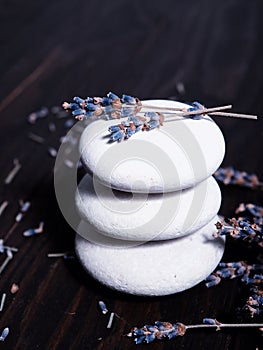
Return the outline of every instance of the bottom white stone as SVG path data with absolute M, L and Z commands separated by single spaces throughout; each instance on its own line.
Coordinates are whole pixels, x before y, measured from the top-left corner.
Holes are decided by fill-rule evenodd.
M 80 261 L 88 273 L 103 284 L 113 289 L 135 295 L 150 296 L 158 296 L 176 293 L 190 288 L 202 281 L 213 271 L 221 259 L 224 251 L 224 239 L 221 237 L 215 239 L 212 234 L 216 232 L 215 225 L 219 217 L 215 217 L 209 224 L 192 234 L 184 237 L 168 241 L 150 242 L 131 247 L 119 248 L 119 242 L 114 246 L 114 240 L 111 240 L 111 245 L 105 246 L 92 243 L 81 236 L 77 234 L 76 239 L 76 251 Z

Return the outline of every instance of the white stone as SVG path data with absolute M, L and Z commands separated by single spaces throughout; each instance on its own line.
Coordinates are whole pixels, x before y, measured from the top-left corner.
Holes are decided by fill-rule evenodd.
M 193 187 L 182 191 L 173 192 L 162 194 L 152 194 L 146 195 L 139 193 L 132 194 L 127 192 L 116 191 L 102 185 L 98 182 L 93 181 L 91 175 L 86 175 L 82 180 L 78 187 L 76 195 L 76 206 L 83 220 L 87 221 L 103 234 L 110 237 L 119 239 L 128 240 L 145 241 L 171 239 L 192 233 L 208 223 L 218 213 L 221 202 L 221 195 L 219 187 L 213 176 Z
M 220 165 L 224 157 L 225 147 L 224 139 L 220 130 L 210 117 L 206 116 L 197 121 L 187 117 L 174 117 L 168 118 L 169 114 L 165 114 L 166 121 L 163 126 L 148 132 L 138 132 L 129 139 L 119 143 L 115 142 L 109 142 L 109 126 L 120 123 L 120 120 L 97 120 L 88 125 L 83 132 L 80 141 L 80 150 L 83 163 L 90 172 L 97 176 L 101 182 L 116 189 L 125 191 L 158 193 L 175 191 L 190 187 L 202 181 L 213 174 Z M 151 100 L 144 103 L 166 107 L 184 108 L 189 106 L 175 101 L 161 100 Z
M 89 242 L 81 236 L 77 234 L 76 241 L 76 251 L 80 261 L 88 273 L 103 284 L 113 289 L 131 294 L 149 296 L 158 296 L 171 294 L 185 290 L 194 286 L 206 278 L 215 268 L 221 259 L 224 249 L 224 239 L 220 237 L 216 239 L 211 236 L 215 231 L 215 224 L 218 219 L 216 216 L 209 224 L 191 235 L 173 240 L 157 242 L 151 242 L 128 248 L 119 248 L 118 242 L 115 246 L 114 240 L 108 241 L 109 246 L 103 246 Z

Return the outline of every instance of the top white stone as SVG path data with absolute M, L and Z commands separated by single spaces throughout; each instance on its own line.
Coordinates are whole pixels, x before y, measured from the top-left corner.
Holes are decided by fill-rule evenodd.
M 138 132 L 129 139 L 119 143 L 110 142 L 109 126 L 120 123 L 120 120 L 97 120 L 88 125 L 83 132 L 80 141 L 80 149 L 82 161 L 86 168 L 90 171 L 105 185 L 123 191 L 147 193 L 158 193 L 176 191 L 193 186 L 212 175 L 222 162 L 225 150 L 224 138 L 219 128 L 208 115 L 197 120 L 187 117 L 178 117 L 165 114 L 165 121 L 163 126 L 148 132 Z M 189 106 L 180 102 L 165 100 L 151 100 L 142 102 L 152 106 L 188 108 Z

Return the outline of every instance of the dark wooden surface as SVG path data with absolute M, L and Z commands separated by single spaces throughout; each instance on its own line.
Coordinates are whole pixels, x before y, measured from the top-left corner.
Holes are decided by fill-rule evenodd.
M 238 280 L 225 281 L 216 288 L 207 289 L 203 283 L 183 293 L 161 298 L 137 298 L 112 292 L 98 284 L 85 274 L 77 260 L 47 259 L 47 253 L 74 251 L 74 233 L 64 219 L 57 205 L 53 187 L 53 173 L 54 159 L 47 154 L 47 146 L 59 147 L 59 139 L 66 131 L 63 125 L 65 120 L 59 120 L 51 115 L 32 126 L 26 120 L 28 114 L 42 106 L 51 107 L 75 96 L 103 95 L 110 90 L 120 94 L 124 92 L 143 98 L 176 98 L 183 101 L 197 100 L 209 106 L 233 103 L 235 111 L 263 115 L 263 50 L 262 1 L 231 0 L 223 2 L 203 0 L 182 2 L 173 0 L 155 1 L 108 1 L 60 0 L 51 2 L 26 0 L 22 1 L 1 1 L 0 24 L 0 107 L 1 119 L 0 136 L 1 144 L 0 201 L 9 200 L 9 205 L 0 218 L 0 236 L 10 245 L 16 246 L 19 250 L 0 277 L 0 294 L 7 293 L 6 302 L 0 316 L 0 330 L 8 326 L 11 332 L 1 347 L 7 349 L 92 349 L 127 350 L 136 348 L 133 342 L 124 336 L 132 326 L 139 326 L 159 320 L 188 323 L 199 323 L 203 317 L 216 317 L 222 321 L 237 321 L 235 309 L 245 301 L 246 289 Z M 224 164 L 255 172 L 263 179 L 262 152 L 263 120 L 256 121 L 217 119 L 226 139 L 227 149 Z M 176 340 L 137 346 L 141 349 L 226 349 L 262 349 L 262 337 L 257 330 L 225 330 L 221 332 L 195 330 Z M 230 187 L 223 189 L 222 214 L 230 216 L 241 200 L 262 204 L 262 192 Z M 115 319 L 111 330 L 106 329 L 108 318 L 99 312 L 97 304 L 100 299 L 106 302 L 109 309 L 117 313 L 122 319 Z M 31 200 L 32 206 L 21 222 L 13 227 L 19 199 Z M 14 158 L 18 158 L 23 167 L 11 185 L 4 185 L 4 179 L 12 168 Z M 244 259 L 246 251 L 228 243 L 225 260 Z M 21 236 L 24 230 L 38 225 L 41 220 L 45 221 L 44 235 L 28 238 Z M 29 131 L 45 137 L 45 144 L 38 145 L 27 138 Z M 48 123 L 52 120 L 57 124 L 57 131 L 53 134 L 48 131 Z M 11 296 L 10 287 L 15 282 L 21 287 L 17 294 Z M 177 87 L 181 81 L 185 87 L 185 93 L 179 93 Z

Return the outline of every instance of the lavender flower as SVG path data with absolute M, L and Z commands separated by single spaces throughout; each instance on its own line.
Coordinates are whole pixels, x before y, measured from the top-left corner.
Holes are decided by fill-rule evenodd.
M 209 288 L 217 285 L 221 282 L 221 278 L 215 273 L 211 274 L 207 277 L 205 281 L 206 281 L 206 285 L 208 289 Z
M 247 300 L 245 305 L 243 306 L 242 311 L 246 314 L 248 313 L 251 318 L 252 318 L 256 315 L 262 315 L 263 311 L 263 289 L 258 286 L 255 286 L 250 289 L 250 290 L 252 293 Z
M 39 227 L 35 228 L 31 228 L 23 232 L 23 236 L 26 237 L 31 237 L 31 236 L 43 233 L 44 223 L 45 222 L 40 222 Z
M 178 323 L 172 324 L 168 322 L 164 322 L 156 321 L 154 325 L 146 325 L 141 328 L 136 328 L 138 327 L 133 328 L 131 332 L 127 335 L 130 337 L 134 337 L 134 340 L 136 344 L 140 344 L 144 342 L 149 343 L 155 340 L 156 339 L 160 340 L 166 338 L 171 339 L 176 337 L 177 336 L 182 336 L 185 334 L 186 328 L 184 324 L 180 323 Z
M 241 203 L 237 209 L 235 211 L 236 214 L 240 214 L 243 216 L 248 216 L 258 218 L 262 218 L 263 216 L 263 208 L 262 206 L 258 206 L 254 204 L 249 203 L 247 204 Z
M 81 120 L 85 118 L 102 117 L 106 119 L 110 119 L 130 116 L 135 115 L 143 108 L 147 108 L 150 112 L 153 110 L 165 110 L 170 114 L 174 116 L 176 115 L 182 117 L 189 117 L 193 119 L 199 119 L 209 113 L 210 115 L 236 117 L 250 119 L 257 119 L 257 116 L 251 115 L 221 112 L 233 107 L 229 105 L 210 108 L 206 108 L 198 102 L 193 102 L 192 106 L 188 108 L 183 108 L 169 107 L 165 108 L 161 106 L 142 105 L 141 101 L 138 98 L 123 94 L 121 98 L 112 92 L 110 92 L 104 97 L 88 97 L 84 99 L 78 96 L 74 97 L 72 103 L 64 102 L 62 106 L 66 110 L 70 110 L 72 114 L 76 119 Z M 163 124 L 160 119 L 152 119 L 151 116 L 148 126 L 148 131 Z M 116 138 L 117 141 L 123 140 L 120 132 Z
M 38 110 L 29 114 L 28 118 L 28 122 L 31 124 L 35 124 L 37 120 L 38 119 L 47 117 L 49 113 L 49 111 L 47 107 L 43 107 Z
M 111 92 L 110 91 L 107 95 L 107 96 L 111 102 L 115 102 L 120 100 L 120 98 L 115 94 Z
M 66 110 L 70 110 L 72 114 L 76 119 L 81 120 L 93 117 L 103 117 L 106 119 L 113 119 L 118 118 L 122 116 L 129 116 L 132 114 L 137 113 L 140 109 L 141 104 L 139 99 L 128 95 L 123 95 L 121 98 L 112 92 L 110 92 L 104 97 L 88 97 L 85 99 L 77 96 L 73 98 L 73 103 L 64 102 L 62 107 Z
M 136 105 L 138 103 L 138 99 L 128 95 L 123 94 L 125 95 L 122 95 L 122 102 L 125 103 L 132 105 Z
M 263 265 L 259 264 L 254 264 L 250 265 L 243 261 L 239 261 L 237 262 L 231 262 L 225 263 L 223 262 L 219 264 L 219 267 L 214 273 L 207 277 L 206 282 L 207 280 L 206 286 L 209 287 L 219 284 L 222 278 L 231 278 L 241 277 L 241 281 L 253 287 L 249 290 L 253 293 L 249 297 L 245 305 L 241 308 L 242 314 L 247 314 L 252 318 L 256 315 L 261 315 L 263 312 Z M 212 283 L 216 278 L 218 283 Z
M 263 247 L 263 234 L 262 217 L 256 218 L 239 217 L 239 218 L 226 219 L 221 222 L 216 223 L 217 232 L 214 236 L 230 236 L 235 239 L 243 240 L 251 244 L 255 243 Z
M 257 316 L 261 316 L 263 312 L 263 260 L 260 255 L 257 259 L 259 263 L 249 264 L 245 261 L 229 262 L 228 263 L 222 262 L 219 264 L 217 269 L 211 275 L 206 278 L 206 286 L 211 287 L 220 283 L 222 279 L 230 278 L 231 279 L 239 277 L 241 281 L 247 285 L 251 286 L 250 291 L 250 295 L 247 300 L 246 303 L 240 310 L 243 315 L 251 317 Z M 252 244 L 256 244 L 262 247 L 263 245 L 263 207 L 250 203 L 246 204 L 242 202 L 235 211 L 237 218 L 226 219 L 216 223 L 216 227 L 219 232 L 214 236 L 223 235 Z
M 104 303 L 101 299 L 98 303 L 101 310 L 103 314 L 105 314 L 109 311 L 108 310 L 105 303 Z
M 140 117 L 134 115 L 130 117 L 125 121 L 120 124 L 109 126 L 109 132 L 111 133 L 110 137 L 111 141 L 117 141 L 119 142 L 129 138 L 136 133 L 140 131 L 145 131 L 145 130 L 149 131 L 159 127 L 163 124 L 163 119 L 164 119 L 163 115 L 157 112 L 146 112 L 144 117 Z
M 191 112 L 199 110 L 204 109 L 206 108 L 201 104 L 200 103 L 195 101 L 195 102 L 192 103 L 192 107 L 188 108 L 188 110 L 186 111 Z M 191 117 L 192 119 L 196 119 L 197 120 L 201 118 L 203 116 L 200 114 L 195 114 L 197 115 L 192 115 Z
M 216 280 L 214 279 L 219 278 L 217 285 L 222 279 L 228 278 L 232 279 L 234 278 L 241 277 L 241 281 L 247 284 L 261 284 L 263 281 L 263 265 L 259 264 L 254 264 L 250 265 L 243 261 L 239 261 L 237 262 L 230 262 L 226 263 L 222 262 L 218 265 L 218 269 L 206 278 L 207 283 L 206 286 L 210 287 L 217 284 L 211 284 L 210 282 Z
M 225 185 L 237 185 L 245 187 L 252 188 L 253 189 L 263 185 L 259 180 L 256 174 L 250 174 L 244 171 L 240 171 L 235 169 L 232 167 L 228 167 L 224 168 L 220 168 L 214 173 L 214 177 L 215 177 L 217 181 L 221 182 Z
M 204 318 L 203 321 L 204 324 L 215 325 L 220 325 L 220 324 L 216 319 L 208 318 Z
M 250 244 L 255 243 L 259 245 L 259 246 L 263 246 L 263 207 L 253 204 L 249 203 L 247 204 L 241 203 L 235 211 L 238 216 L 238 218 L 226 219 L 221 222 L 217 222 L 215 227 L 219 230 L 216 235 L 223 235 L 230 236 L 236 239 L 240 239 Z
M 5 328 L 4 328 L 0 336 L 0 341 L 5 341 L 5 340 L 9 333 L 9 328 L 7 327 Z
M 187 329 L 208 328 L 214 328 L 218 331 L 222 328 L 228 328 L 233 327 L 237 328 L 246 327 L 252 327 L 261 328 L 263 325 L 259 323 L 250 323 L 230 324 L 218 322 L 216 319 L 208 318 L 203 318 L 203 324 L 185 325 L 182 323 L 178 323 L 172 324 L 168 322 L 164 322 L 156 321 L 154 325 L 146 325 L 141 328 L 134 327 L 128 335 L 126 336 L 134 338 L 135 344 L 140 344 L 144 342 L 149 343 L 153 342 L 155 339 L 160 340 L 167 338 L 172 339 L 178 336 L 183 336 Z

